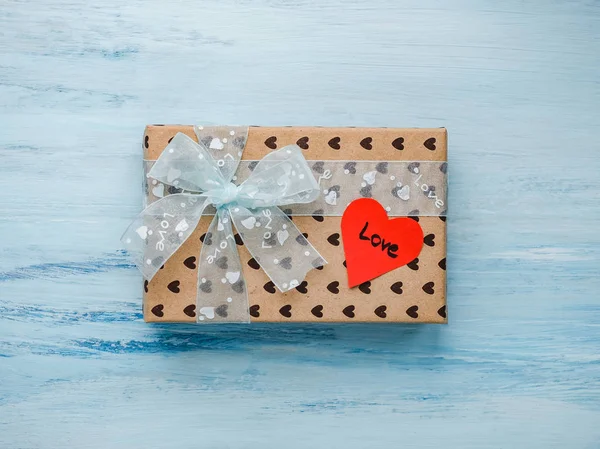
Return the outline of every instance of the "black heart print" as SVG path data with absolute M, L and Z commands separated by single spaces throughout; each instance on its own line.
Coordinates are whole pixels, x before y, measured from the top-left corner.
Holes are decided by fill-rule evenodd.
M 370 185 L 366 185 L 366 186 L 361 188 L 360 192 L 359 192 L 361 196 L 367 198 L 371 198 L 372 196 L 372 186 Z
M 277 138 L 276 136 L 272 136 L 268 138 L 264 142 L 266 146 L 271 149 L 276 149 L 277 147 Z
M 385 305 L 381 305 L 374 310 L 375 315 L 381 318 L 386 318 L 387 316 L 386 312 L 387 308 Z
M 201 235 L 200 240 L 202 243 L 209 246 L 212 245 L 212 233 L 208 232 Z
M 419 264 L 418 266 L 419 260 L 420 259 L 416 258 L 415 259 L 407 264 L 407 266 L 411 269 L 415 271 L 419 270 Z
M 339 246 L 340 244 L 339 237 L 340 239 L 340 234 L 338 233 L 332 233 L 327 239 L 327 240 L 331 245 L 335 246 Z
M 313 212 L 312 218 L 318 222 L 322 222 L 324 221 L 324 217 L 323 216 L 324 210 L 322 209 L 318 209 Z
M 402 286 L 403 288 L 403 283 L 400 281 L 399 281 L 395 283 L 390 287 L 393 292 L 397 294 L 401 294 L 403 293 Z
M 288 304 L 289 305 L 285 305 L 279 309 L 279 313 L 283 316 L 287 318 L 289 318 L 292 316 L 291 312 L 292 306 Z
M 350 305 L 346 307 L 342 311 L 344 315 L 350 318 L 354 318 L 355 316 L 354 309 L 355 311 L 355 307 L 354 305 Z
M 407 170 L 412 173 L 414 174 L 418 174 L 419 172 L 420 163 L 418 162 L 412 162 L 407 165 Z
M 244 291 L 244 287 L 245 285 L 244 281 L 240 279 L 231 285 L 232 290 L 233 290 L 238 293 L 242 293 Z
M 237 246 L 243 246 L 244 244 L 242 239 L 240 235 L 236 233 L 234 236 L 235 241 Z
M 222 304 L 215 309 L 215 313 L 220 316 L 225 318 L 226 317 L 228 316 L 228 311 L 227 313 L 228 307 L 228 305 L 226 304 Z
M 432 138 L 427 139 L 423 144 L 428 150 L 432 151 L 436 150 L 436 139 L 432 137 Z
M 434 294 L 434 282 L 426 282 L 428 283 L 424 284 L 422 288 L 425 293 L 430 294 Z
M 330 283 L 326 286 L 327 290 L 334 294 L 338 294 L 339 292 L 339 281 L 334 281 Z
M 382 174 L 387 174 L 388 170 L 388 162 L 380 162 L 375 166 L 376 171 Z
M 252 305 L 249 309 L 249 314 L 253 317 L 258 317 L 260 316 L 259 309 L 260 311 L 260 306 L 258 305 Z
M 292 258 L 290 257 L 286 257 L 279 262 L 279 266 L 287 270 L 290 270 L 292 267 Z
M 355 174 L 356 172 L 356 162 L 348 162 L 344 165 L 344 169 L 348 171 L 349 174 Z
M 333 149 L 338 150 L 341 148 L 340 144 L 341 138 L 339 137 L 335 137 L 331 139 L 330 139 L 328 143 L 329 146 Z
M 425 196 L 430 197 L 430 192 L 433 193 L 434 193 L 436 189 L 435 186 L 427 186 L 427 189 L 425 190 L 421 189 L 421 190 Z
M 311 312 L 314 316 L 318 318 L 322 318 L 323 316 L 323 306 L 321 305 L 317 305 L 311 309 Z
M 161 270 L 163 268 L 165 260 L 164 261 L 164 257 L 160 256 L 158 256 L 152 260 L 152 265 L 155 266 L 161 266 Z
M 274 294 L 276 291 L 274 283 L 271 281 L 266 282 L 263 287 L 265 291 L 266 291 L 271 294 Z
M 270 248 L 271 247 L 275 246 L 277 242 L 275 233 L 271 233 L 270 236 L 264 239 L 266 246 L 267 244 Z
M 446 305 L 444 305 L 437 311 L 438 315 L 444 318 L 447 318 L 446 307 Z
M 201 282 L 198 287 L 199 289 L 205 293 L 211 293 L 212 291 L 212 281 L 208 280 L 205 282 Z
M 324 162 L 322 161 L 318 161 L 314 163 L 312 167 L 312 170 L 319 174 L 323 174 L 325 169 L 324 168 Z
M 259 264 L 256 260 L 255 258 L 251 258 L 247 263 L 250 267 L 256 270 L 260 269 L 260 265 Z
M 341 188 L 340 185 L 334 185 L 330 187 L 327 189 L 327 193 L 330 192 L 334 192 L 336 196 L 336 198 L 339 198 L 340 196 L 340 192 Z
M 175 280 L 168 284 L 167 288 L 172 292 L 175 293 L 179 293 L 180 291 L 180 286 L 179 288 L 180 282 L 179 280 Z
M 222 269 L 227 269 L 228 267 L 228 258 L 225 256 L 221 256 L 221 257 L 215 260 L 215 262 L 216 266 Z
M 196 258 L 195 256 L 191 256 L 186 259 L 185 259 L 183 263 L 187 268 L 191 269 L 195 269 L 196 267 Z
M 417 209 L 413 210 L 412 210 L 407 214 L 408 218 L 410 218 L 416 221 L 417 222 L 419 222 L 419 217 L 420 211 Z
M 431 247 L 435 246 L 435 241 L 434 243 L 435 235 L 433 234 L 429 234 L 424 237 L 424 244 Z
M 149 137 L 150 136 L 146 135 L 144 141 L 144 145 L 146 149 L 149 148 Z
M 362 147 L 367 150 L 371 150 L 372 148 L 372 137 L 364 137 L 366 138 L 362 139 L 360 143 L 361 147 Z
M 322 258 L 318 257 L 311 262 L 311 264 L 315 269 L 319 270 L 323 270 L 324 268 L 324 261 Z
M 300 137 L 302 138 L 298 139 L 296 143 L 300 148 L 305 150 L 309 148 L 309 147 L 308 143 L 309 139 L 306 135 L 305 137 Z
M 396 186 L 391 190 L 391 194 L 395 197 L 401 199 L 399 194 L 402 188 L 402 186 Z
M 308 240 L 307 242 L 308 236 L 308 234 L 306 233 L 302 233 L 302 234 L 297 236 L 296 239 L 296 240 L 299 244 L 303 246 L 307 246 L 308 244 Z
M 303 281 L 301 284 L 296 287 L 296 290 L 301 293 L 306 293 L 308 292 L 307 287 L 308 284 L 307 281 Z
M 418 307 L 417 305 L 413 305 L 406 310 L 406 314 L 410 317 L 415 319 L 418 318 Z
M 396 149 L 399 150 L 403 150 L 404 148 L 404 144 L 403 146 L 404 140 L 404 138 L 402 137 L 398 137 L 392 142 L 392 146 Z
M 446 258 L 444 258 L 439 261 L 438 265 L 441 269 L 446 270 Z
M 245 145 L 245 141 L 244 137 L 240 136 L 237 136 L 233 141 L 233 145 L 238 148 L 241 149 L 243 149 Z
M 151 311 L 154 315 L 158 317 L 162 317 L 164 316 L 164 312 L 163 311 L 164 307 L 163 304 L 158 304 L 151 309 Z
M 144 290 L 147 294 L 148 292 L 148 287 L 149 283 L 148 280 L 144 280 Z
M 171 194 L 175 194 L 183 192 L 183 190 L 175 187 L 173 186 L 169 186 L 167 189 L 168 193 Z
M 367 281 L 359 285 L 359 290 L 364 293 L 366 294 L 370 294 L 371 292 L 370 288 L 371 286 L 371 282 L 369 281 Z
M 196 305 L 194 304 L 190 304 L 183 309 L 184 314 L 190 317 L 195 317 L 196 315 L 195 308 L 196 310 Z

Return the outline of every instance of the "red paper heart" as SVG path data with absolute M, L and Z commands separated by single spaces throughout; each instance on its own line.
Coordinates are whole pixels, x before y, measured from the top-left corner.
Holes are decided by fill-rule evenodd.
M 341 230 L 350 288 L 377 277 L 396 268 L 403 266 L 416 258 L 419 254 L 423 245 L 423 231 L 418 222 L 410 218 L 399 218 L 389 219 L 386 212 L 379 202 L 372 199 L 364 198 L 353 201 L 345 210 L 341 222 Z

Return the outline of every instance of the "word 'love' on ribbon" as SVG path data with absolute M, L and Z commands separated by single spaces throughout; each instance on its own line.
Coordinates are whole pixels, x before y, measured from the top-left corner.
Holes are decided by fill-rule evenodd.
M 151 204 L 132 222 L 123 235 L 122 241 L 146 279 L 150 280 L 165 263 L 193 233 L 207 207 L 214 206 L 216 211 L 201 249 L 198 267 L 197 308 L 199 321 L 249 322 L 248 295 L 232 225 L 236 227 L 247 249 L 279 290 L 284 292 L 299 286 L 309 270 L 323 266 L 326 262 L 279 207 L 284 205 L 313 202 L 320 194 L 319 185 L 298 146 L 290 145 L 268 154 L 256 164 L 250 176 L 240 186 L 232 183 L 247 140 L 247 127 L 228 127 L 227 137 L 207 139 L 202 127 L 194 127 L 200 143 L 179 132 L 167 146 L 150 170 L 148 176 L 166 185 L 182 189 L 182 193 L 171 194 Z

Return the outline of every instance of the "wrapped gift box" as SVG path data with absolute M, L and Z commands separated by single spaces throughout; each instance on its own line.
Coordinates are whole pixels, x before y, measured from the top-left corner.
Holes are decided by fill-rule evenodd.
M 276 288 L 236 234 L 236 239 L 247 287 L 251 322 L 387 322 L 442 323 L 447 322 L 446 301 L 446 208 L 447 134 L 445 129 L 285 127 L 253 127 L 249 127 L 241 163 L 234 179 L 241 181 L 258 161 L 270 152 L 291 144 L 299 145 L 324 193 L 315 203 L 282 208 L 328 263 L 324 266 L 310 271 L 302 283 L 292 290 L 282 293 Z M 425 240 L 419 255 L 409 263 L 353 288 L 349 288 L 340 226 L 342 214 L 350 199 L 346 200 L 344 187 L 349 183 L 357 189 L 352 197 L 366 197 L 376 199 L 388 212 L 389 217 L 408 216 L 420 224 Z M 195 322 L 198 318 L 196 299 L 198 287 L 198 263 L 201 247 L 211 236 L 206 232 L 212 219 L 208 209 L 194 232 L 150 281 L 144 281 L 144 319 L 149 322 Z M 147 171 L 177 133 L 183 133 L 198 142 L 193 126 L 171 125 L 151 125 L 146 128 L 143 140 L 144 159 Z M 145 195 L 148 204 L 180 190 L 145 177 Z M 322 175 L 329 165 L 338 168 L 329 180 Z M 368 176 L 375 177 L 379 181 L 372 183 Z M 421 207 L 411 207 L 412 200 Z

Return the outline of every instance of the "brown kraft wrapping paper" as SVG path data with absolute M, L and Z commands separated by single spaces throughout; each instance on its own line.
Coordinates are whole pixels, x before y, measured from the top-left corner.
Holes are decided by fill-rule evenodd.
M 340 227 L 341 216 L 293 216 L 292 220 L 328 262 L 324 267 L 311 271 L 296 289 L 282 293 L 274 287 L 267 276 L 258 266 L 237 235 L 236 239 L 246 281 L 252 322 L 385 322 L 446 323 L 446 217 L 428 216 L 412 217 L 420 222 L 425 237 L 423 247 L 417 259 L 355 288 L 348 289 Z M 307 160 L 392 161 L 447 161 L 447 129 L 283 127 L 250 127 L 242 160 L 259 160 L 272 151 L 290 144 L 299 144 Z M 212 217 L 203 216 L 196 230 L 150 281 L 144 281 L 143 319 L 148 322 L 196 322 L 197 263 L 202 243 Z M 146 128 L 143 143 L 145 160 L 156 160 L 172 138 L 180 131 L 197 141 L 192 125 L 151 125 Z M 156 200 L 149 188 L 148 200 Z

